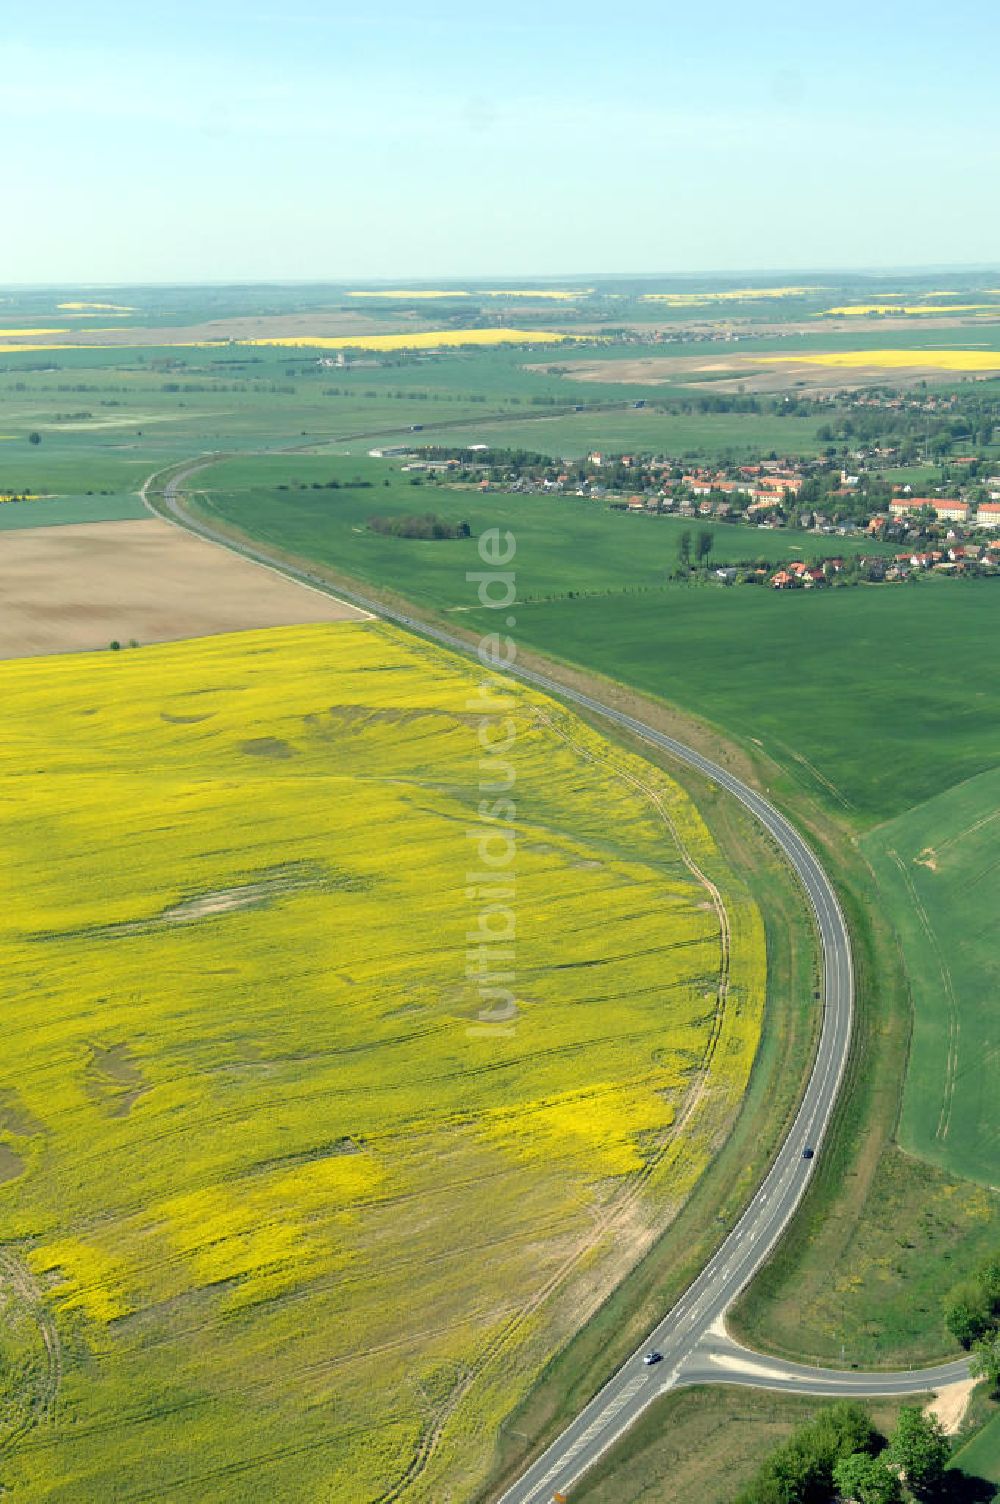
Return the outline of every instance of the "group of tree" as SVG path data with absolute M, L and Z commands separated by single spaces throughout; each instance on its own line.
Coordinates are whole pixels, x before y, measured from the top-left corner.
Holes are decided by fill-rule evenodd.
M 701 528 L 692 541 L 692 532 L 686 528 L 681 531 L 678 541 L 678 567 L 676 572 L 678 577 L 687 577 L 693 568 L 704 568 L 711 554 L 714 544 L 714 535 L 711 529 Z
M 1000 420 L 1000 400 L 980 392 L 959 392 L 954 395 L 954 407 L 949 411 L 929 411 L 927 402 L 913 395 L 890 391 L 885 393 L 885 405 L 872 403 L 871 393 L 865 396 L 866 406 L 844 404 L 835 408 L 817 430 L 817 439 L 824 444 L 839 442 L 856 449 L 869 446 L 900 449 L 900 460 L 908 462 L 919 454 L 937 457 L 946 456 L 956 444 L 971 448 L 984 448 L 991 444 L 996 426 Z
M 471 526 L 467 521 L 449 522 L 432 513 L 419 515 L 377 516 L 368 519 L 368 529 L 381 535 L 420 540 L 436 540 L 471 537 Z
M 767 1458 L 735 1504 L 831 1504 L 837 1500 L 850 1500 L 857 1504 L 904 1504 L 943 1497 L 951 1446 L 938 1421 L 915 1407 L 902 1407 L 891 1438 L 880 1435 L 863 1406 L 845 1401 L 836 1403 L 800 1428 Z
M 993 1256 L 985 1261 L 972 1275 L 952 1288 L 945 1302 L 945 1317 L 948 1328 L 962 1346 L 973 1353 L 973 1372 L 987 1380 L 994 1393 L 1000 1393 L 1000 1256 Z

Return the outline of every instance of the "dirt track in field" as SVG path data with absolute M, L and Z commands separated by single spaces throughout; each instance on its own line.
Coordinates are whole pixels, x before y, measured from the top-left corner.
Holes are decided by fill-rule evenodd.
M 186 534 L 157 518 L 17 530 L 0 534 L 0 659 L 106 648 L 111 641 L 148 643 L 258 628 L 363 618 L 364 613 L 319 592 L 311 591 L 224 549 Z

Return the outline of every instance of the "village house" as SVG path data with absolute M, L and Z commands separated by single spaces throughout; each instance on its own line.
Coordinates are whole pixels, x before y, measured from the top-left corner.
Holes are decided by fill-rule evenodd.
M 790 473 L 777 473 L 763 476 L 758 483 L 755 494 L 771 492 L 781 496 L 788 494 L 797 495 L 803 484 L 803 477 Z
M 994 528 L 1000 526 L 1000 503 L 992 502 L 979 503 L 975 518 L 975 526 L 982 528 Z
M 890 514 L 898 520 L 926 509 L 932 510 L 938 520 L 965 522 L 968 518 L 970 508 L 968 503 L 955 498 L 906 497 L 893 499 L 890 503 Z

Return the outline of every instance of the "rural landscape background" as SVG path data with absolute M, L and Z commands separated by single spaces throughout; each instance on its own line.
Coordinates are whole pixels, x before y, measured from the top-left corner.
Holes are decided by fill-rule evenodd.
M 511 681 L 487 720 L 515 725 L 517 977 L 514 1007 L 485 1015 L 467 971 L 469 827 L 483 798 L 475 666 L 338 599 L 360 591 L 476 641 L 496 624 L 473 584 L 488 530 L 515 538 L 518 651 L 719 756 L 793 815 L 835 874 L 857 948 L 859 1007 L 852 1067 L 810 1192 L 780 1250 L 734 1310 L 729 1326 L 754 1348 L 835 1367 L 914 1368 L 956 1352 L 946 1303 L 997 1248 L 994 956 L 997 682 L 989 495 L 1000 460 L 1000 277 L 938 275 L 755 282 L 666 279 L 510 286 L 31 290 L 6 294 L 0 396 L 7 877 L 3 937 L 8 1036 L 3 1136 L 5 1483 L 23 1498 L 488 1498 L 682 1289 L 759 1178 L 797 1100 L 818 1028 L 815 943 L 804 901 L 783 861 L 721 791 Z M 575 1492 L 594 1499 L 733 1497 L 775 1445 L 823 1403 L 722 1386 L 668 1395 Z M 985 1387 L 961 1415 L 957 1463 L 983 1480 L 997 1475 L 998 1428 Z M 240 558 L 241 538 L 310 575 L 311 590 Z M 957 529 L 933 509 L 940 496 L 969 505 Z M 213 547 L 176 523 L 213 528 L 233 549 Z M 890 1431 L 899 1401 L 873 1416 Z
M 986 1504 L 1000 1497 L 1000 632 L 1000 223 L 996 11 L 982 0 L 830 8 L 573 4 L 316 6 L 42 1 L 4 16 L 4 242 L 0 257 L 0 974 L 0 1495 L 25 1504 Z

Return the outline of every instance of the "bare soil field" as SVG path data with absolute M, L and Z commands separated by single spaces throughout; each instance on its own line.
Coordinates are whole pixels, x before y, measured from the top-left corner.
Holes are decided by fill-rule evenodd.
M 893 386 L 904 386 L 925 379 L 938 379 L 961 372 L 960 366 L 948 371 L 930 363 L 886 368 L 875 363 L 867 365 L 822 365 L 818 353 L 809 361 L 782 358 L 781 363 L 767 364 L 753 355 L 714 355 L 708 359 L 690 356 L 644 356 L 618 361 L 559 361 L 561 371 L 571 380 L 634 385 L 684 385 L 714 393 L 772 393 L 795 389 L 815 392 L 856 390 L 891 378 Z M 982 377 L 984 371 L 977 369 L 973 353 L 966 373 Z M 545 370 L 552 362 L 537 363 L 527 369 Z
M 392 330 L 421 331 L 434 326 L 416 315 L 402 314 L 389 319 L 362 312 L 332 311 L 311 313 L 233 317 L 182 326 L 144 326 L 123 324 L 110 327 L 75 327 L 65 332 L 45 336 L 45 345 L 92 346 L 97 347 L 166 346 L 312 335 L 334 337 L 388 332 Z M 12 345 L 34 343 L 39 336 L 30 334 L 7 341 Z
M 317 591 L 311 591 L 230 552 L 152 519 L 26 529 L 0 534 L 0 657 L 9 658 L 106 648 L 111 641 L 148 643 L 260 628 L 363 618 L 364 613 Z

